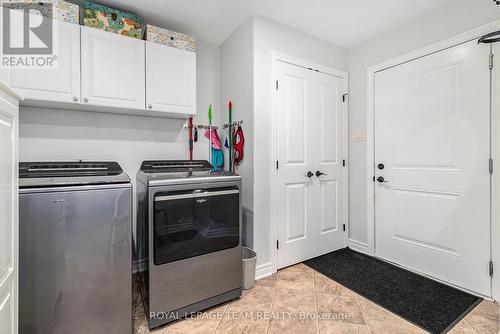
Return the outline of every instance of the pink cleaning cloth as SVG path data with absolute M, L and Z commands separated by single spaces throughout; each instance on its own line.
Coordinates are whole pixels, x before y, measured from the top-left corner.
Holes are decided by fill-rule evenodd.
M 216 129 L 212 129 L 211 131 L 212 141 L 212 148 L 216 149 L 221 150 L 221 142 Z M 210 131 L 208 128 L 205 132 L 204 136 L 208 139 L 210 139 Z

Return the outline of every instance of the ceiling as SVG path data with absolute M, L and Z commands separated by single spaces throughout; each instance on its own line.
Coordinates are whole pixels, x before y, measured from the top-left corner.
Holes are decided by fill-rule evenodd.
M 220 45 L 240 24 L 253 15 L 260 15 L 310 34 L 319 38 L 344 47 L 351 47 L 375 36 L 380 33 L 454 0 L 96 0 L 96 2 L 132 12 L 141 16 L 149 23 L 193 35 L 198 39 Z

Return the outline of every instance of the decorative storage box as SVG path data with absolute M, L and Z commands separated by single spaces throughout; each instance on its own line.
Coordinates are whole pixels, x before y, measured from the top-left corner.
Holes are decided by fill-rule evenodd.
M 37 0 L 3 0 L 3 6 L 7 8 L 22 10 L 36 14 L 41 14 L 44 16 L 67 22 L 77 24 L 79 24 L 79 6 L 62 0 L 41 1 Z M 52 2 L 53 6 L 49 6 Z
M 121 11 L 108 7 L 92 3 L 88 1 L 84 1 L 84 25 L 87 26 L 139 39 L 142 39 L 143 33 L 142 27 L 143 21 L 139 16 L 129 13 Z
M 179 33 L 169 30 L 151 25 L 147 25 L 146 34 L 146 40 L 149 41 L 169 46 L 193 52 L 195 52 L 195 39 L 191 36 L 184 34 Z

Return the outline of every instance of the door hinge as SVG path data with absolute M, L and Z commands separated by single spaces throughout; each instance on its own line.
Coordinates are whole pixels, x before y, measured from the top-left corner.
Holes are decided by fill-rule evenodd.
M 494 54 L 490 54 L 489 61 L 489 69 L 493 69 L 494 67 Z
M 343 231 L 346 231 L 346 226 L 347 225 L 343 224 Z
M 279 161 L 276 161 L 276 168 L 278 171 L 279 167 Z
M 346 93 L 342 95 L 342 102 L 346 102 L 348 95 L 348 93 Z
M 347 166 L 346 165 L 346 161 L 344 158 L 342 162 L 343 167 Z
M 489 173 L 492 174 L 493 174 L 494 170 L 494 162 L 492 158 L 490 158 L 489 161 Z
M 277 79 L 276 81 L 276 90 L 280 89 L 279 88 L 279 83 Z
M 276 243 L 276 248 L 279 249 L 279 240 L 277 240 Z
M 493 261 L 490 261 L 489 264 L 489 273 L 490 277 L 493 277 L 494 271 L 494 266 Z

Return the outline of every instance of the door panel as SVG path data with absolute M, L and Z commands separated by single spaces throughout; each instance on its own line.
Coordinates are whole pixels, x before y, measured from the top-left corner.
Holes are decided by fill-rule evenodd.
M 489 149 L 489 49 L 470 42 L 376 73 L 375 78 L 375 166 L 383 162 L 385 169 L 375 168 L 375 177 L 383 176 L 385 183 L 375 182 L 376 255 L 436 278 L 490 296 L 490 278 L 488 272 L 490 253 L 490 176 L 488 170 Z
M 18 171 L 18 101 L 8 94 L 1 87 L 0 92 L 0 333 L 13 334 L 18 332 L 17 318 L 18 270 Z
M 287 99 L 284 101 L 286 110 L 285 121 L 286 126 L 285 129 L 286 133 L 285 144 L 287 154 L 286 159 L 286 164 L 307 164 L 306 151 L 306 144 L 308 132 L 307 129 L 308 121 L 306 118 L 306 114 L 308 111 L 306 104 L 307 93 L 306 88 L 306 78 L 291 75 L 287 75 L 284 82 L 285 86 Z
M 135 39 L 87 27 L 81 27 L 82 95 L 83 102 L 94 105 L 141 109 L 145 109 L 145 42 Z
M 147 81 L 146 79 L 147 108 L 151 110 L 196 115 L 196 53 L 170 47 L 150 42 L 146 42 L 146 51 Z
M 297 184 L 288 184 L 286 187 L 286 242 L 290 242 L 306 238 L 307 207 L 307 194 L 306 184 L 302 183 Z
M 51 69 L 25 70 L 27 69 L 12 70 L 11 79 L 11 87 L 18 93 L 27 99 L 37 99 L 50 101 L 67 102 L 80 102 L 80 26 L 73 24 L 56 20 L 52 20 L 56 31 L 55 55 L 57 55 L 57 68 Z
M 326 233 L 338 230 L 338 221 L 337 209 L 339 205 L 338 198 L 338 182 L 335 180 L 328 181 L 322 181 L 320 185 L 321 185 L 321 227 L 321 233 Z
M 279 163 L 277 174 L 277 215 L 277 235 L 279 243 L 277 266 L 281 268 L 344 247 L 344 232 L 339 226 L 343 225 L 342 196 L 344 183 L 338 162 L 342 160 L 343 149 L 343 128 L 341 99 L 343 79 L 309 70 L 298 66 L 278 62 L 278 70 L 279 88 L 277 96 L 278 123 L 277 128 L 277 155 Z M 320 176 L 315 176 L 316 170 L 325 174 Z M 308 172 L 314 173 L 307 177 Z

